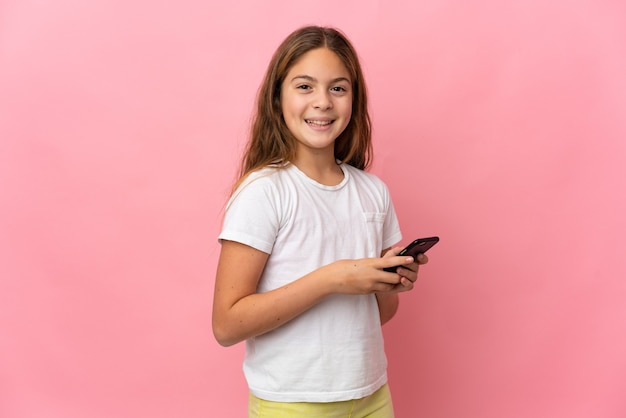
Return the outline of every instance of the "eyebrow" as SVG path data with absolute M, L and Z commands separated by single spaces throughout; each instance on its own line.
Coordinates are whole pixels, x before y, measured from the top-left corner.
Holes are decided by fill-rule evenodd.
M 319 81 L 318 80 L 308 75 L 296 75 L 290 80 L 293 81 L 297 79 L 304 79 L 308 81 L 315 82 Z M 335 83 L 344 81 L 350 84 L 350 80 L 348 78 L 344 77 L 338 77 L 336 78 L 331 80 L 331 83 Z

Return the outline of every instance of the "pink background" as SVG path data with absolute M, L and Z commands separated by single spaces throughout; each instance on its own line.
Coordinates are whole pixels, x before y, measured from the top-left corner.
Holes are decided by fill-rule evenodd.
M 0 5 L 0 416 L 6 418 L 53 417 L 245 417 L 247 392 L 241 369 L 243 345 L 226 349 L 215 344 L 210 329 L 212 287 L 219 247 L 216 240 L 224 205 L 244 140 L 254 97 L 271 53 L 289 32 L 306 23 L 337 25 L 347 33 L 360 53 L 369 86 L 375 133 L 376 163 L 372 170 L 389 183 L 406 239 L 435 234 L 442 236 L 413 293 L 402 295 L 401 311 L 385 329 L 391 383 L 398 418 L 420 417 L 626 417 L 626 221 L 626 9 L 624 1 L 507 0 L 371 1 L 266 2 L 5 0 Z

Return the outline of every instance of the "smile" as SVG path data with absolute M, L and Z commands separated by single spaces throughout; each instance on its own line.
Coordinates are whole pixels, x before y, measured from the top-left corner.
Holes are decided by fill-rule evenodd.
M 320 126 L 318 127 L 325 126 L 332 124 L 335 121 L 333 120 L 327 120 L 323 121 L 315 120 L 309 120 L 305 119 L 305 122 L 310 125 L 315 126 Z

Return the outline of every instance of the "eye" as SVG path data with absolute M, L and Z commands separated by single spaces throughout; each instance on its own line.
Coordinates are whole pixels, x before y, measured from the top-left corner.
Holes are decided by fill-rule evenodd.
M 334 92 L 341 93 L 347 92 L 347 88 L 346 88 L 342 86 L 335 86 L 330 89 L 330 90 Z
M 311 86 L 304 84 L 296 86 L 296 89 L 304 90 L 308 90 L 311 89 Z

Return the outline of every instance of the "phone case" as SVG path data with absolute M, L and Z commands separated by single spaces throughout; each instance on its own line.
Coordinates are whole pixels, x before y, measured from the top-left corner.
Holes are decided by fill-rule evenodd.
M 436 237 L 420 238 L 416 239 L 399 252 L 398 255 L 399 256 L 407 255 L 416 258 L 419 253 L 424 253 L 434 246 L 439 241 L 439 237 L 435 236 Z M 401 266 L 395 266 L 393 267 L 384 268 L 384 270 L 390 272 L 395 273 L 397 268 Z

